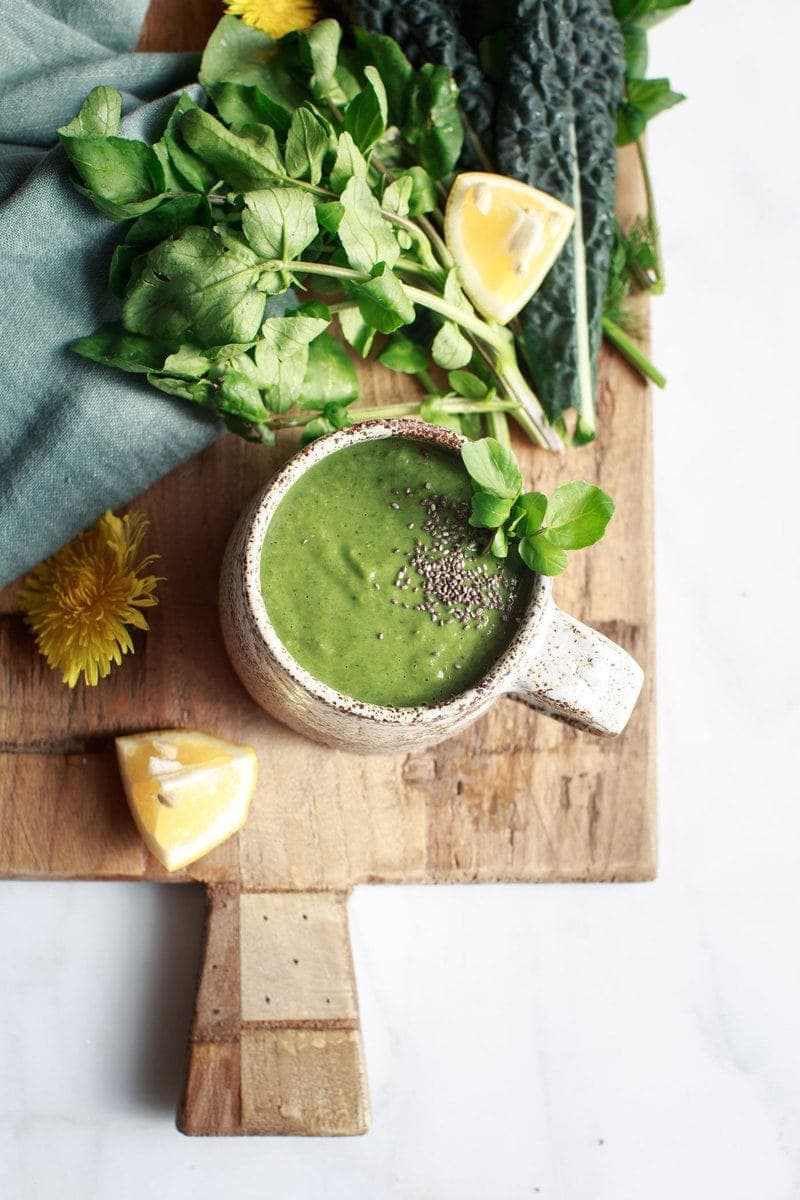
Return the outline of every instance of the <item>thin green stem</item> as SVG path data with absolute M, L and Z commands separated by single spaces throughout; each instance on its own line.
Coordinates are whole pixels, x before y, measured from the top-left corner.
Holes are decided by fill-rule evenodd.
M 666 387 L 666 378 L 636 344 L 617 324 L 607 317 L 602 317 L 602 329 L 606 336 L 615 346 L 629 363 L 642 375 L 661 388 Z
M 509 449 L 511 448 L 511 442 L 508 421 L 505 412 L 487 412 L 486 418 L 488 433 L 504 446 Z
M 641 138 L 635 142 L 644 184 L 649 217 L 652 230 L 654 252 L 656 261 L 654 273 L 654 278 L 650 280 L 649 289 L 653 294 L 660 294 L 664 291 L 666 282 L 661 247 L 654 192 L 645 150 Z
M 440 411 L 452 415 L 509 413 L 516 415 L 518 405 L 513 402 L 496 400 L 491 402 L 471 401 L 457 397 L 446 397 L 439 400 Z M 418 415 L 423 401 L 418 401 L 384 406 L 359 406 L 348 408 L 348 413 L 361 419 L 381 419 L 385 420 Z M 275 416 L 264 423 L 273 431 L 302 427 L 320 415 L 317 410 L 309 410 L 300 415 Z

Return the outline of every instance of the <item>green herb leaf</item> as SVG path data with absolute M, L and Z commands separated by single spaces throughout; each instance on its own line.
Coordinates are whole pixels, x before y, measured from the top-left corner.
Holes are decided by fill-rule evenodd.
M 366 357 L 370 352 L 375 335 L 376 329 L 365 321 L 358 306 L 341 309 L 338 314 L 340 328 L 345 339 L 362 357 Z
M 167 394 L 191 401 L 205 407 L 215 407 L 215 400 L 216 394 L 214 386 L 209 379 L 189 380 L 163 376 L 156 373 L 149 373 L 146 378 L 152 386 Z
M 428 356 L 426 351 L 421 347 L 407 338 L 399 335 L 390 340 L 378 356 L 378 361 L 393 370 L 409 374 L 415 374 L 427 369 L 428 363 Z
M 234 132 L 239 133 L 249 125 L 264 124 L 272 127 L 278 138 L 285 139 L 289 131 L 292 114 L 286 107 L 272 99 L 259 86 L 225 82 L 209 86 L 209 93 L 221 118 Z
M 396 179 L 385 188 L 380 206 L 385 210 L 404 217 L 408 215 L 413 191 L 413 181 L 409 176 L 403 175 Z
M 446 370 L 454 370 L 464 366 L 472 359 L 472 346 L 455 323 L 449 321 L 445 321 L 434 338 L 431 349 L 433 359 L 436 364 Z
M 510 516 L 513 502 L 511 499 L 498 496 L 493 493 L 479 489 L 475 491 L 472 500 L 472 514 L 469 519 L 469 525 L 476 527 L 482 527 L 496 529 L 504 525 Z
M 217 404 L 220 411 L 231 414 L 249 422 L 259 423 L 267 417 L 267 410 L 261 398 L 258 388 L 247 376 L 230 369 L 221 378 Z
M 678 104 L 685 99 L 685 95 L 672 91 L 668 78 L 650 79 L 631 79 L 627 81 L 626 97 L 621 101 L 618 112 L 616 141 L 618 146 L 626 145 L 638 139 L 642 134 L 649 120 L 660 113 Z
M 505 529 L 501 526 L 496 531 L 490 546 L 491 552 L 497 558 L 505 559 L 508 554 L 508 540 Z
M 118 134 L 121 113 L 122 99 L 121 94 L 114 88 L 106 86 L 98 86 L 91 91 L 75 118 L 58 130 L 60 139 L 79 137 L 106 137 Z
M 147 254 L 142 271 L 129 287 L 123 307 L 123 323 L 133 332 L 178 340 L 190 330 L 201 347 L 233 342 L 250 342 L 255 338 L 263 315 L 264 297 L 257 289 L 260 266 L 257 255 L 242 240 L 231 234 L 190 226 L 177 238 L 163 242 Z
M 487 393 L 486 384 L 476 375 L 471 372 L 463 370 L 452 370 L 448 376 L 448 381 L 452 390 L 462 397 L 469 399 L 482 399 Z
M 548 539 L 556 546 L 566 550 L 574 550 L 594 544 L 602 537 L 615 509 L 614 501 L 601 489 L 582 481 L 577 481 L 560 486 L 554 491 L 548 502 L 545 517 Z
M 361 64 L 372 64 L 378 71 L 385 86 L 389 121 L 395 125 L 402 125 L 405 119 L 407 109 L 409 87 L 414 73 L 411 64 L 396 41 L 389 37 L 368 32 L 357 26 L 353 31 L 357 49 L 357 56 Z
M 274 131 L 266 126 L 261 127 L 258 141 L 253 137 L 236 135 L 210 114 L 197 108 L 191 108 L 180 118 L 179 131 L 188 146 L 210 166 L 218 179 L 222 179 L 235 191 L 246 192 L 286 178 L 284 166 L 281 160 Z
M 383 333 L 390 334 L 402 326 L 411 323 L 414 318 L 414 306 L 408 298 L 400 280 L 396 277 L 386 263 L 380 262 L 372 269 L 369 280 L 363 283 L 354 283 L 349 285 L 348 290 L 357 301 L 362 318 L 369 325 Z
M 297 351 L 279 358 L 275 355 L 272 339 L 268 338 L 255 344 L 254 354 L 259 386 L 262 391 L 264 401 L 273 412 L 280 413 L 288 411 L 299 397 L 305 374 L 308 358 L 308 345 L 304 344 L 299 345 Z
M 417 73 L 411 86 L 407 114 L 403 127 L 404 138 L 416 149 L 420 164 L 435 179 L 443 179 L 453 171 L 460 155 L 463 139 L 463 130 L 457 106 L 458 90 L 450 73 L 445 67 L 425 63 Z
M 67 135 L 62 131 L 60 135 L 63 147 L 83 182 L 85 192 L 104 215 L 116 220 L 139 215 L 158 204 L 164 189 L 165 180 L 162 166 L 154 150 L 143 142 L 111 136 L 79 136 Z
M 207 43 L 200 62 L 199 81 L 209 92 L 213 84 L 227 80 L 239 80 L 243 82 L 255 82 L 261 75 L 273 42 L 267 35 L 233 16 L 225 15 L 218 22 Z M 256 71 L 256 80 L 246 78 L 252 69 Z
M 513 507 L 511 514 L 511 523 L 509 531 L 519 537 L 533 538 L 540 530 L 544 520 L 547 507 L 547 498 L 544 494 L 536 492 L 531 492 L 522 494 Z
M 348 104 L 344 112 L 343 127 L 345 131 L 350 133 L 359 149 L 366 154 L 382 136 L 386 130 L 387 118 L 387 102 L 386 91 L 380 76 L 374 67 L 368 65 L 365 69 L 366 86 Z
M 257 362 L 259 361 L 258 352 L 264 353 L 271 352 L 279 359 L 290 358 L 324 331 L 330 322 L 330 314 L 324 305 L 316 303 L 301 306 L 295 312 L 282 316 L 266 318 L 261 328 L 261 339 L 257 347 Z
M 220 177 L 197 155 L 190 150 L 184 141 L 180 131 L 181 118 L 190 111 L 201 111 L 185 92 L 179 99 L 171 114 L 162 138 L 162 144 L 174 169 L 189 188 L 202 193 L 208 192 Z
M 567 565 L 568 559 L 567 553 L 550 542 L 544 533 L 540 533 L 531 538 L 522 538 L 519 543 L 519 553 L 526 565 L 532 570 L 543 576 L 554 576 L 563 572 Z
M 313 184 L 318 184 L 321 177 L 323 160 L 329 144 L 329 138 L 327 128 L 317 116 L 308 108 L 299 108 L 293 113 L 285 151 L 286 170 L 291 178 L 309 181 Z
M 102 327 L 92 334 L 73 343 L 70 348 L 75 354 L 95 362 L 119 368 L 132 373 L 144 373 L 160 369 L 173 348 L 171 343 L 159 339 L 140 336 L 128 332 L 117 323 Z
M 334 19 L 324 19 L 296 35 L 307 67 L 310 71 L 309 86 L 313 95 L 320 99 L 326 98 L 337 99 L 330 94 L 339 90 L 335 79 L 342 28 Z
M 514 501 L 520 494 L 522 487 L 522 476 L 515 455 L 494 438 L 485 438 L 475 442 L 466 444 L 462 447 L 461 456 L 468 473 L 481 489 L 492 493 L 496 496 Z
M 349 132 L 345 131 L 339 135 L 335 161 L 330 173 L 329 180 L 331 188 L 338 193 L 342 192 L 350 179 L 356 177 L 366 180 L 367 174 L 367 163 Z
M 308 192 L 292 187 L 275 187 L 245 193 L 243 199 L 245 207 L 242 213 L 242 231 L 248 243 L 261 258 L 288 261 L 299 257 L 317 235 L 318 227 L 314 203 Z
M 330 404 L 349 404 L 358 397 L 358 380 L 355 369 L 343 345 L 328 333 L 324 332 L 310 342 L 307 365 L 298 400 L 299 407 L 306 409 L 323 409 Z
M 435 210 L 437 206 L 437 196 L 435 182 L 424 168 L 417 166 L 412 166 L 406 170 L 395 174 L 394 182 L 398 184 L 405 179 L 411 179 L 411 191 L 408 197 L 408 213 L 412 218 Z
M 354 177 L 348 182 L 341 195 L 341 201 L 345 211 L 338 229 L 338 235 L 350 266 L 357 270 L 369 273 L 377 263 L 385 263 L 389 267 L 393 266 L 399 256 L 399 246 L 388 224 L 382 216 L 378 202 L 364 179 Z

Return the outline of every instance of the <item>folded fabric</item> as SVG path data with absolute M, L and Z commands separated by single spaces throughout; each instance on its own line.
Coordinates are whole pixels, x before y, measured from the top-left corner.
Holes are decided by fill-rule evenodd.
M 212 441 L 220 431 L 219 423 L 182 401 L 170 399 L 133 376 L 97 366 L 69 353 L 69 344 L 117 315 L 118 304 L 107 288 L 108 264 L 121 232 L 70 185 L 67 158 L 55 144 L 57 127 L 72 118 L 93 86 L 106 83 L 121 89 L 125 107 L 121 136 L 149 138 L 163 123 L 175 97 L 153 100 L 197 77 L 197 54 L 132 54 L 148 0 L 118 0 L 113 5 L 92 0 L 0 0 L 0 197 L 0 263 L 0 586 L 15 578 L 91 524 L 104 509 L 120 506 Z

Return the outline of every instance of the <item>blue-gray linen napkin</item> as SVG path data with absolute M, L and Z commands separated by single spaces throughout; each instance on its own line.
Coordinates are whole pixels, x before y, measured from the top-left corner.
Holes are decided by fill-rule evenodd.
M 14 579 L 90 525 L 106 508 L 119 506 L 214 440 L 221 426 L 201 412 L 161 394 L 136 377 L 93 364 L 68 352 L 68 344 L 117 316 L 118 304 L 107 290 L 107 266 L 122 229 L 105 219 L 70 185 L 67 159 L 56 143 L 56 128 L 73 117 L 91 88 L 102 83 L 119 88 L 124 100 L 123 136 L 149 138 L 173 101 L 157 99 L 197 78 L 197 54 L 133 54 L 148 0 L 0 0 L 0 586 Z

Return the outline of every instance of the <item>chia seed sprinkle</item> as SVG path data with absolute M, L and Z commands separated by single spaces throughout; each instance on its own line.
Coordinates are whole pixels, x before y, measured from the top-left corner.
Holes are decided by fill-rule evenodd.
M 399 503 L 395 502 L 391 502 L 390 504 L 390 508 L 394 510 L 399 510 L 400 506 Z

